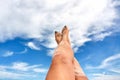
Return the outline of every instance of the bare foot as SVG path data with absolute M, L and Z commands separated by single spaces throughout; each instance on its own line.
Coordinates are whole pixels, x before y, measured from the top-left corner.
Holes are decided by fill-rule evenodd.
M 68 26 L 64 26 L 62 30 L 62 34 L 65 36 L 66 35 L 67 36 L 69 32 L 68 28 L 66 27 Z
M 69 34 L 68 36 L 69 32 L 69 31 L 67 27 L 68 26 L 64 26 L 64 28 L 62 30 L 63 40 L 70 42 L 69 41 L 69 36 L 68 38 Z
M 62 34 L 56 31 L 55 32 L 55 39 L 58 45 L 62 40 Z

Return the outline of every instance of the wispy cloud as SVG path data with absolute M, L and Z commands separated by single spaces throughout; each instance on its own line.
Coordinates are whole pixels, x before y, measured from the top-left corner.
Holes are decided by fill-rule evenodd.
M 8 57 L 13 55 L 15 53 L 12 51 L 7 51 L 1 56 L 6 57 Z
M 116 54 L 116 55 L 111 56 L 105 59 L 102 63 L 98 68 L 105 68 L 106 66 L 106 69 L 108 65 L 109 67 L 111 64 L 111 66 L 116 63 L 118 62 L 116 62 L 117 60 L 120 64 L 119 59 L 120 61 L 120 54 Z M 119 63 L 118 65 L 120 65 Z M 115 62 L 115 63 L 114 64 L 114 62 Z
M 120 60 L 119 62 L 120 58 L 120 54 L 116 54 L 114 55 L 109 57 L 102 61 L 100 65 L 96 66 L 86 66 L 86 68 L 91 69 L 108 69 L 109 70 L 116 69 L 117 70 L 118 71 L 115 71 L 116 72 L 119 72 L 120 74 L 120 72 L 120 68 L 118 67 L 116 66 L 120 66 Z M 117 67 L 119 69 L 119 70 L 118 70 L 117 69 Z M 113 67 L 113 65 L 114 65 L 114 66 Z
M 27 52 L 27 48 L 23 49 L 25 50 L 19 52 L 7 50 L 2 52 L 2 54 L 0 56 L 3 57 L 9 57 L 15 55 L 25 54 Z
M 23 51 L 18 52 L 19 54 L 23 54 L 27 52 L 28 51 L 26 47 Z
M 19 79 L 17 80 L 28 78 L 26 77 L 30 78 L 29 77 L 33 78 L 37 77 L 35 75 L 31 74 L 26 74 L 13 72 L 7 71 L 0 71 L 0 79 L 10 79 L 14 80 Z
M 100 73 L 102 74 L 96 74 L 92 75 L 95 76 L 90 80 L 120 80 L 120 76 L 119 75 L 115 75 Z
M 55 49 L 50 49 L 49 51 L 48 49 L 47 55 L 49 56 L 53 56 L 54 50 Z
M 34 72 L 38 72 L 43 73 L 47 72 L 47 69 L 41 68 L 37 68 L 33 69 Z
M 30 48 L 34 50 L 40 50 L 40 47 L 37 47 L 34 42 L 28 42 L 26 45 Z
M 0 13 L 0 40 L 1 42 L 10 39 L 14 39 L 15 37 L 30 38 L 35 38 L 37 41 L 44 42 L 40 44 L 48 48 L 54 48 L 56 47 L 56 43 L 55 43 L 53 31 L 56 30 L 60 30 L 64 25 L 68 25 L 70 30 L 70 36 L 73 47 L 76 51 L 78 47 L 83 45 L 85 42 L 93 40 L 101 40 L 115 32 L 115 28 L 116 29 L 120 31 L 120 28 L 116 25 L 115 20 L 118 19 L 119 19 L 119 12 L 116 6 L 119 6 L 120 1 L 116 0 L 112 1 L 112 0 L 74 0 L 48 0 L 29 0 L 31 1 L 25 0 L 24 1 L 18 0 L 11 0 L 13 1 L 5 0 L 1 0 L 0 6 L 1 4 Z M 32 46 L 31 48 L 33 48 L 37 50 L 40 49 L 34 46 L 33 45 L 33 43 L 29 43 L 29 46 Z
M 92 66 L 88 65 L 86 67 L 87 70 L 92 71 L 92 74 L 91 72 L 89 73 L 93 75 L 90 75 L 94 77 L 93 78 L 92 80 L 119 80 L 120 79 L 119 74 L 120 76 L 120 54 L 116 54 L 114 55 L 113 55 L 103 60 L 100 65 L 96 66 Z M 105 72 L 101 73 L 103 69 L 103 71 Z
M 39 73 L 41 69 L 41 72 L 44 72 L 48 70 L 44 68 L 39 68 L 43 66 L 41 64 L 39 65 L 29 65 L 28 63 L 22 62 L 14 62 L 14 64 L 13 62 L 11 66 L 6 66 L 0 65 L 0 68 L 3 69 L 10 69 L 20 71 L 31 71 L 35 72 L 33 71 L 37 72 L 37 69 Z M 43 70 L 45 71 L 42 71 Z
M 28 69 L 28 64 L 26 63 L 20 62 L 16 62 L 12 64 L 14 65 L 10 68 L 16 69 L 15 70 L 28 71 L 29 67 Z
M 24 79 L 29 79 L 30 76 L 32 80 L 33 79 L 37 79 L 35 78 L 39 77 L 38 73 L 41 74 L 45 74 L 48 70 L 49 69 L 44 68 L 40 68 L 42 67 L 41 63 L 40 65 L 31 65 L 27 63 L 23 62 L 15 62 L 10 65 L 0 65 L 0 79 L 19 79 L 17 80 Z M 46 75 L 42 76 L 44 77 Z M 10 77 L 13 76 L 15 77 Z

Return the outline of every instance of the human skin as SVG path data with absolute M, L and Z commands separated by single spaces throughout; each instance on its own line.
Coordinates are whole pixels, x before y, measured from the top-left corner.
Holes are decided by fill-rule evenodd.
M 79 63 L 75 57 L 74 60 L 74 66 L 75 76 L 75 80 L 88 80 L 88 79 L 82 69 Z
M 75 58 L 74 59 L 74 54 L 72 49 L 71 46 L 69 39 L 69 31 L 67 27 L 65 26 L 62 31 L 62 33 L 56 32 L 55 33 L 55 38 L 58 45 L 54 53 L 51 65 L 49 69 L 48 73 L 46 77 L 46 80 L 88 80 L 85 75 L 82 71 L 82 69 L 81 69 L 79 64 Z

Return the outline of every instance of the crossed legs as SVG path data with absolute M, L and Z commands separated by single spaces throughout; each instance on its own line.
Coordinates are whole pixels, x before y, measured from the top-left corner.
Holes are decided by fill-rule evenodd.
M 74 57 L 74 54 L 72 49 L 71 46 L 68 36 L 69 32 L 68 28 L 65 26 L 62 31 L 62 33 L 56 32 L 55 33 L 55 38 L 58 45 L 58 46 L 55 51 L 54 54 L 50 68 L 46 77 L 46 80 L 88 80 L 80 67 L 79 63 L 77 61 Z

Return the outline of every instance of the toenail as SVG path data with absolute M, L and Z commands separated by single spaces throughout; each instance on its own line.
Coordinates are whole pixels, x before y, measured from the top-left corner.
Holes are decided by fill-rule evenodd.
M 57 32 L 58 31 L 55 31 L 55 35 Z

